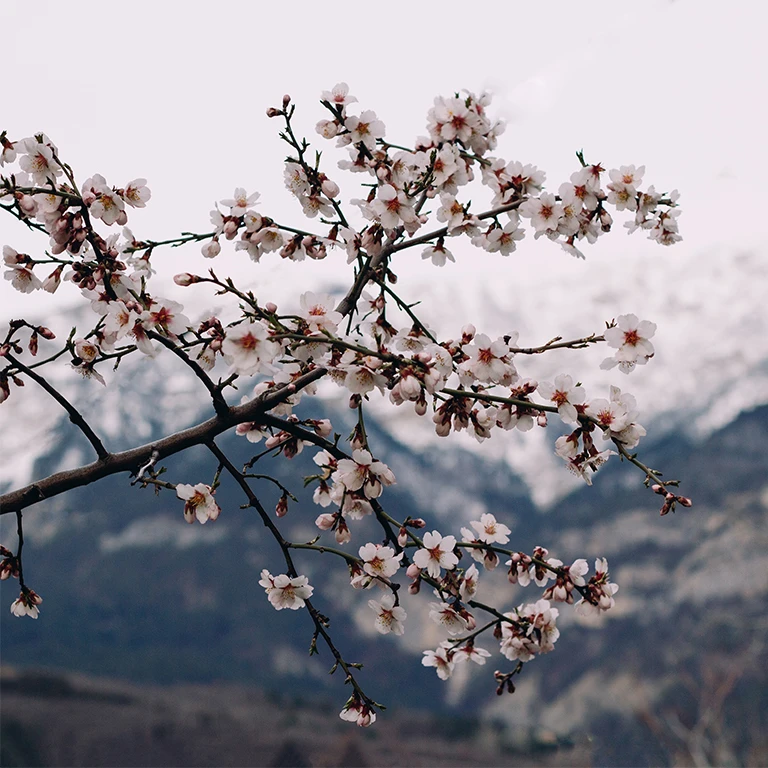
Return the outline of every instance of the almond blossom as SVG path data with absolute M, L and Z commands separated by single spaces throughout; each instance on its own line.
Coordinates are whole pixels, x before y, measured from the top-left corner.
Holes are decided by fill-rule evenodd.
M 268 369 L 267 367 L 280 352 L 280 347 L 277 343 L 270 341 L 267 326 L 261 322 L 245 322 L 227 331 L 226 336 L 222 344 L 222 352 L 231 363 L 233 369 L 242 374 L 251 375 Z
M 413 562 L 421 569 L 426 569 L 429 575 L 434 578 L 438 578 L 442 567 L 448 570 L 453 569 L 459 561 L 453 551 L 456 545 L 456 538 L 451 535 L 444 537 L 437 531 L 423 534 L 423 548 L 418 549 L 413 556 Z
M 340 137 L 340 142 L 341 146 L 351 143 L 357 144 L 362 143 L 368 150 L 373 151 L 376 147 L 376 140 L 384 137 L 386 129 L 384 123 L 378 119 L 375 112 L 370 110 L 366 110 L 361 113 L 359 117 L 355 116 L 351 116 L 346 119 L 344 124 L 348 132 Z
M 299 314 L 307 323 L 311 333 L 319 333 L 323 332 L 334 333 L 342 319 L 342 315 L 334 310 L 336 301 L 328 294 L 319 294 L 309 291 L 302 294 L 300 298 L 301 310 Z
M 309 599 L 313 593 L 314 589 L 308 582 L 308 578 L 304 576 L 290 577 L 284 573 L 273 577 L 267 569 L 262 569 L 259 583 L 266 591 L 269 601 L 277 611 L 287 608 L 293 610 L 297 610 L 305 606 L 305 601 Z
M 491 544 L 495 543 L 506 544 L 509 540 L 510 528 L 503 524 L 498 522 L 493 514 L 487 513 L 481 515 L 480 521 L 471 521 L 470 525 L 474 528 L 477 533 L 477 538 L 484 543 Z
M 485 649 L 477 647 L 471 642 L 456 649 L 453 658 L 453 663 L 459 663 L 467 661 L 471 661 L 479 665 L 485 665 L 486 659 L 491 657 L 491 653 Z
M 453 606 L 444 602 L 439 603 L 430 603 L 430 608 L 429 615 L 432 620 L 443 628 L 451 635 L 456 635 L 464 633 L 468 628 L 469 624 L 466 618 Z
M 452 659 L 453 654 L 450 648 L 450 642 L 445 645 L 441 644 L 436 650 L 427 650 L 423 652 L 422 665 L 428 667 L 435 667 L 438 677 L 443 680 L 447 680 L 451 675 L 453 671 L 455 663 Z
M 576 606 L 577 611 L 584 615 L 595 615 L 611 609 L 615 605 L 614 596 L 620 587 L 609 580 L 608 566 L 606 558 L 597 558 L 595 562 L 595 574 L 586 585 L 587 598 L 583 598 Z
M 216 520 L 220 513 L 220 509 L 213 497 L 213 493 L 210 486 L 200 483 L 193 486 L 186 484 L 177 484 L 176 489 L 177 497 L 185 501 L 184 514 L 186 522 L 191 523 L 197 521 L 204 525 L 208 520 Z
M 63 170 L 53 156 L 54 148 L 43 134 L 43 141 L 33 138 L 25 139 L 18 143 L 16 148 L 20 154 L 19 163 L 22 170 L 30 174 L 34 183 L 43 186 L 50 179 L 54 180 L 62 174 Z
M 12 614 L 18 617 L 27 616 L 34 619 L 38 619 L 39 613 L 38 606 L 42 603 L 42 599 L 37 593 L 30 589 L 24 588 L 17 599 L 13 602 L 10 609 Z
M 367 727 L 374 723 L 376 719 L 376 715 L 371 706 L 361 701 L 359 696 L 356 692 L 346 703 L 339 716 L 343 720 L 356 723 L 359 727 Z
M 639 321 L 636 315 L 632 314 L 618 316 L 616 325 L 607 329 L 604 334 L 608 345 L 618 350 L 613 357 L 607 358 L 601 363 L 600 367 L 607 370 L 617 366 L 624 374 L 632 371 L 636 364 L 644 365 L 655 353 L 653 345 L 649 340 L 655 333 L 657 325 L 649 321 Z
M 368 450 L 362 449 L 355 449 L 352 455 L 352 459 L 343 459 L 338 462 L 337 468 L 332 477 L 334 481 L 350 491 L 362 490 L 368 499 L 377 498 L 383 490 L 382 485 L 391 485 L 395 483 L 395 476 L 386 465 L 379 461 L 375 461 Z
M 395 597 L 391 594 L 386 594 L 380 601 L 370 600 L 368 602 L 369 607 L 377 614 L 375 622 L 375 627 L 378 632 L 382 634 L 386 634 L 390 633 L 401 636 L 404 632 L 404 622 L 407 617 L 405 610 L 399 606 L 395 606 Z
M 359 556 L 363 562 L 363 568 L 366 573 L 372 576 L 387 579 L 394 575 L 400 569 L 400 561 L 403 556 L 403 552 L 397 553 L 390 547 L 369 543 L 359 548 Z
M 562 374 L 555 377 L 554 384 L 547 382 L 539 382 L 537 390 L 544 399 L 549 400 L 557 406 L 560 417 L 564 423 L 578 423 L 578 412 L 575 405 L 580 405 L 584 403 L 585 391 L 583 387 L 574 385 L 572 376 Z

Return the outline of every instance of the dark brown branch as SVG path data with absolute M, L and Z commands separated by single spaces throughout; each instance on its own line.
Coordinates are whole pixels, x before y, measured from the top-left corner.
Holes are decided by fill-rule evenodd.
M 62 406 L 67 412 L 72 423 L 79 428 L 96 452 L 100 460 L 104 460 L 109 454 L 100 439 L 86 421 L 80 412 L 60 393 L 41 376 L 22 363 L 11 355 L 7 353 L 6 358 L 22 373 L 26 375 L 34 381 Z
M 151 459 L 154 451 L 160 460 L 194 446 L 208 443 L 216 436 L 240 423 L 259 420 L 264 413 L 327 373 L 326 368 L 316 368 L 300 377 L 290 384 L 267 393 L 259 398 L 239 406 L 230 407 L 226 415 L 219 415 L 188 429 L 179 432 L 152 443 L 114 454 L 107 454 L 103 459 L 75 469 L 57 473 L 27 486 L 0 496 L 0 515 L 17 511 L 75 488 L 87 485 L 105 477 L 128 471 L 135 471 Z
M 153 340 L 157 341 L 168 349 L 185 363 L 189 367 L 208 390 L 212 398 L 214 409 L 218 415 L 224 416 L 228 413 L 229 408 L 220 390 L 213 382 L 206 372 L 197 362 L 187 355 L 183 349 L 174 344 L 172 340 L 154 331 L 148 331 L 147 336 Z
M 256 509 L 262 520 L 281 548 L 286 564 L 288 575 L 293 578 L 299 576 L 290 553 L 291 542 L 286 541 L 279 530 L 250 487 L 243 473 L 239 471 L 212 440 L 206 444 L 209 449 L 240 487 L 248 499 L 250 506 Z M 327 630 L 327 621 L 307 598 L 304 602 L 315 626 L 315 640 L 318 635 L 322 636 L 335 661 L 334 668 L 339 665 L 346 674 L 346 678 L 352 685 L 355 690 L 365 701 L 372 703 L 371 699 L 365 695 L 356 680 L 351 670 L 352 664 L 344 660 Z
M 443 227 L 430 233 L 396 243 L 386 244 L 377 255 L 369 258 L 366 264 L 359 273 L 354 283 L 346 295 L 336 307 L 336 311 L 346 316 L 354 309 L 363 290 L 378 268 L 388 257 L 394 253 L 420 244 L 424 244 L 441 237 L 448 235 L 448 227 Z M 482 220 L 490 218 L 494 218 L 502 213 L 510 211 L 519 207 L 524 200 L 518 199 L 511 202 L 477 215 L 477 219 Z

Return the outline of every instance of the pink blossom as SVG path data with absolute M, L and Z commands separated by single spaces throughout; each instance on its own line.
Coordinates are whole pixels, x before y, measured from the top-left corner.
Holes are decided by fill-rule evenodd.
M 177 484 L 176 489 L 177 497 L 185 501 L 184 514 L 185 520 L 189 523 L 193 523 L 197 520 L 203 525 L 209 520 L 216 520 L 221 510 L 213 497 L 213 493 L 210 486 L 199 483 L 195 485 Z
M 458 562 L 458 557 L 452 552 L 457 544 L 454 536 L 443 537 L 438 531 L 426 532 L 423 537 L 423 547 L 416 551 L 413 556 L 413 562 L 421 569 L 426 569 L 429 575 L 434 578 L 439 578 L 441 568 L 452 570 Z
M 401 636 L 404 632 L 404 622 L 407 617 L 405 610 L 399 606 L 395 606 L 395 597 L 391 594 L 387 594 L 378 602 L 374 600 L 369 600 L 368 605 L 376 614 L 375 627 L 378 632 L 382 634 L 386 634 L 390 633 Z
M 21 592 L 19 597 L 12 604 L 10 609 L 12 614 L 18 617 L 27 616 L 37 620 L 39 614 L 38 606 L 42 603 L 42 599 L 37 593 L 30 589 L 24 588 Z
M 269 601 L 276 610 L 288 609 L 297 610 L 305 606 L 305 601 L 309 599 L 315 589 L 309 584 L 307 576 L 299 576 L 292 578 L 284 574 L 272 576 L 267 569 L 262 569 L 259 583 L 266 591 Z

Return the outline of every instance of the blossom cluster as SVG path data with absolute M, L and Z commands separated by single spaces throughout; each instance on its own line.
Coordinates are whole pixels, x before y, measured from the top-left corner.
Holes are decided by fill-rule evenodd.
M 201 440 L 219 460 L 212 483 L 169 483 L 155 466 L 159 453 L 134 472 L 134 484 L 175 491 L 187 523 L 215 523 L 222 511 L 215 497 L 222 471 L 233 476 L 272 535 L 288 566 L 277 576 L 263 568 L 258 582 L 274 609 L 307 610 L 315 626 L 313 644 L 323 637 L 355 689 L 339 715 L 364 727 L 374 722 L 378 705 L 364 694 L 327 632 L 329 621 L 312 604 L 314 588 L 293 563 L 294 549 L 331 553 L 345 562 L 351 588 L 369 591 L 374 631 L 401 636 L 423 590 L 433 591 L 425 612 L 446 636 L 434 650 L 424 650 L 422 664 L 446 680 L 464 660 L 483 666 L 492 653 L 477 643 L 486 632 L 497 642 L 499 655 L 519 665 L 504 681 L 535 657 L 552 651 L 559 636 L 557 604 L 575 604 L 579 612 L 600 614 L 612 608 L 618 587 L 610 579 L 606 559 L 597 558 L 592 577 L 585 557 L 566 565 L 540 546 L 528 554 L 507 546 L 514 531 L 489 511 L 446 536 L 422 518 L 399 519 L 383 506 L 397 477 L 369 442 L 363 410 L 372 397 L 386 397 L 395 408 L 409 404 L 417 417 L 430 418 L 438 437 L 464 431 L 481 443 L 502 431 L 542 429 L 554 415 L 571 430 L 555 441 L 555 453 L 587 483 L 615 451 L 642 469 L 655 492 L 664 496 L 662 514 L 692 504 L 629 453 L 645 434 L 634 396 L 612 385 L 605 399 L 565 372 L 543 382 L 525 376 L 525 356 L 560 347 L 576 349 L 603 342 L 614 351 L 600 366 L 628 374 L 654 357 L 655 324 L 628 313 L 608 323 L 603 334 L 535 348 L 521 348 L 517 331 L 493 337 L 466 323 L 454 337 L 442 338 L 396 293 L 398 252 L 416 246 L 422 259 L 441 267 L 460 258 L 466 247 L 509 258 L 528 235 L 553 241 L 573 256 L 611 230 L 616 213 L 632 217 L 624 226 L 666 246 L 679 241 L 677 191 L 665 195 L 644 184 L 645 166 L 625 165 L 609 171 L 578 156 L 579 167 L 551 192 L 544 172 L 533 165 L 495 155 L 505 125 L 489 116 L 490 95 L 465 92 L 437 98 L 427 113 L 426 132 L 409 147 L 389 143 L 384 122 L 340 83 L 320 96 L 328 116 L 316 124 L 316 133 L 342 153 L 337 172 L 359 175 L 363 196 L 345 201 L 338 180 L 293 130 L 294 106 L 288 96 L 266 114 L 285 123 L 280 136 L 291 148 L 283 169 L 284 184 L 316 231 L 287 226 L 269 215 L 259 193 L 243 186 L 213 205 L 210 230 L 161 241 L 138 239 L 126 224 L 152 197 L 144 177 L 116 187 L 96 172 L 80 185 L 45 133 L 15 141 L 0 133 L 0 190 L 0 208 L 50 239 L 44 259 L 3 245 L 4 278 L 20 293 L 56 292 L 64 282 L 78 290 L 95 314 L 91 330 L 70 336 L 61 352 L 29 367 L 20 358 L 56 336 L 43 326 L 15 320 L 0 343 L 0 405 L 26 377 L 47 386 L 32 369 L 67 354 L 73 371 L 107 385 L 104 371 L 135 351 L 151 359 L 167 348 L 186 364 L 209 392 L 217 417 L 201 426 Z M 232 279 L 184 272 L 174 277 L 176 285 L 195 291 L 205 284 L 240 307 L 235 320 L 212 314 L 193 325 L 182 304 L 154 293 L 152 255 L 159 246 L 197 243 L 206 259 L 216 259 L 230 240 L 256 264 L 271 253 L 289 261 L 322 260 L 340 251 L 355 271 L 344 297 L 307 290 L 284 308 L 239 289 Z M 289 543 L 275 523 L 288 514 L 292 492 L 275 478 L 246 471 L 267 453 L 290 460 L 312 445 L 317 473 L 304 479 L 323 512 L 314 520 L 319 535 L 311 542 Z M 315 394 L 322 376 L 338 385 L 358 419 L 345 445 L 328 419 L 304 415 L 318 404 L 299 403 Z M 476 598 L 484 580 L 504 559 L 507 588 L 537 586 L 541 596 L 509 610 L 492 608 Z M 21 593 L 10 609 L 16 615 L 37 618 L 42 598 L 24 584 L 20 542 L 16 555 L 0 546 L 0 580 L 19 578 Z M 240 471 L 222 454 L 212 438 L 228 427 L 264 449 Z M 106 467 L 110 455 L 76 407 L 59 397 Z M 364 518 L 378 521 L 384 538 L 344 550 Z M 273 516 L 261 503 L 250 483 L 268 479 L 280 489 Z M 492 210 L 473 211 L 469 186 L 476 180 L 492 191 Z M 243 393 L 238 406 L 228 404 L 229 387 Z

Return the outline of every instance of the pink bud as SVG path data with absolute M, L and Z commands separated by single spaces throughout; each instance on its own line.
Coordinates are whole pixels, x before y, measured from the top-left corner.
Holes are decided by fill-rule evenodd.
M 219 243 L 217 238 L 214 237 L 213 240 L 203 246 L 201 250 L 202 254 L 205 258 L 213 258 L 219 254 L 221 250 L 221 247 Z
M 54 333 L 48 328 L 43 326 L 38 326 L 37 331 L 41 336 L 47 340 L 52 340 L 56 338 Z
M 174 282 L 180 286 L 185 287 L 198 282 L 202 279 L 195 275 L 188 273 L 181 273 L 174 276 Z
M 692 507 L 692 501 L 690 498 L 681 496 L 677 496 L 677 500 L 682 506 L 687 507 Z
M 57 290 L 60 284 L 63 269 L 63 265 L 59 265 L 45 280 L 42 287 L 46 292 L 53 293 Z
M 282 99 L 283 109 L 285 109 L 290 103 L 291 99 L 290 95 L 286 94 L 285 94 Z
M 283 114 L 282 110 L 272 107 L 271 107 L 266 110 L 267 117 L 272 118 L 277 117 Z
M 413 579 L 418 578 L 421 572 L 419 568 L 415 563 L 411 563 L 406 570 L 406 574 L 408 578 Z
M 318 528 L 322 530 L 330 530 L 333 526 L 336 519 L 336 515 L 328 513 L 325 513 L 318 516 L 315 523 Z
M 336 183 L 331 180 L 326 178 L 321 185 L 322 190 L 325 195 L 330 198 L 334 198 L 338 195 L 340 191 L 339 187 Z
M 275 314 L 277 312 L 278 308 L 276 304 L 272 302 L 268 302 L 265 306 L 265 310 L 269 313 L 271 314 Z

